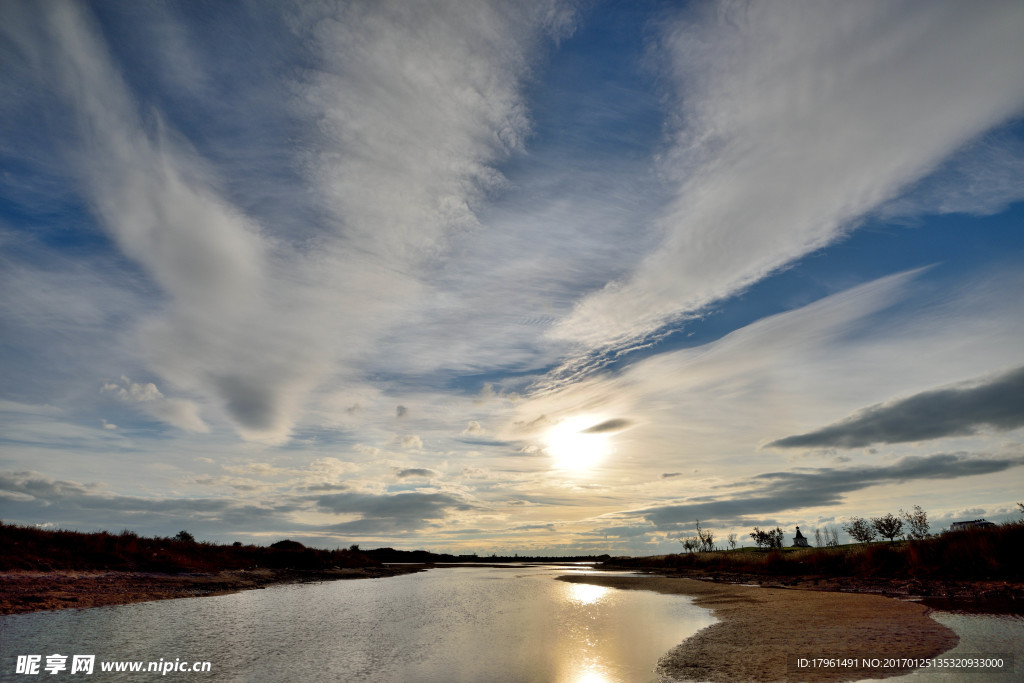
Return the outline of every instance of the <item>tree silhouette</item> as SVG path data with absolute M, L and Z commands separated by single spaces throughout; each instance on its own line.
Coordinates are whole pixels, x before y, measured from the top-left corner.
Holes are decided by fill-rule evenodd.
M 907 524 L 909 530 L 905 535 L 911 540 L 923 540 L 929 536 L 929 524 L 927 519 L 927 515 L 920 506 L 915 505 L 911 512 L 906 512 L 900 509 L 900 515 Z
M 853 517 L 849 522 L 843 525 L 843 529 L 855 540 L 859 542 L 866 543 L 870 542 L 876 538 L 876 531 L 869 520 L 859 517 Z
M 881 536 L 889 539 L 890 543 L 894 542 L 894 538 L 902 532 L 903 522 L 900 518 L 895 516 L 888 512 L 885 516 L 877 518 L 872 518 L 871 523 L 873 528 Z

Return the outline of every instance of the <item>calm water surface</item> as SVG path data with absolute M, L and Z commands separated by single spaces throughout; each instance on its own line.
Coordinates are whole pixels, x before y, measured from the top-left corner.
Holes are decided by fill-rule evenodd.
M 183 660 L 212 662 L 212 674 L 170 673 L 163 679 L 235 681 L 536 681 L 569 683 L 661 680 L 656 671 L 659 658 L 692 634 L 714 622 L 708 610 L 694 607 L 689 598 L 560 582 L 553 577 L 573 571 L 555 567 L 521 566 L 505 568 L 473 567 L 442 569 L 393 578 L 282 586 L 224 596 L 174 600 L 101 608 L 0 617 L 0 650 L 3 680 L 117 680 L 154 680 L 153 674 L 119 674 L 14 676 L 15 657 L 24 654 L 95 654 L 97 660 Z
M 945 658 L 966 657 L 990 657 L 996 655 L 1010 655 L 1013 659 L 1013 670 L 1004 672 L 945 672 L 921 669 L 904 676 L 885 679 L 888 683 L 906 682 L 911 683 L 924 683 L 930 681 L 968 681 L 972 683 L 984 683 L 997 682 L 1016 683 L 1024 679 L 1024 617 L 1017 615 L 998 615 L 940 612 L 933 612 L 930 617 L 955 631 L 960 638 L 959 645 L 940 656 Z
M 594 683 L 660 681 L 657 660 L 686 638 L 714 622 L 708 610 L 694 607 L 689 598 L 560 582 L 553 577 L 581 569 L 549 566 L 519 566 L 504 568 L 473 567 L 442 569 L 393 578 L 282 586 L 224 596 L 174 600 L 101 608 L 0 617 L 0 680 L 339 681 L 539 681 L 559 683 Z M 944 656 L 1014 654 L 1017 672 L 1004 675 L 923 671 L 887 681 L 1019 681 L 1024 663 L 1024 617 L 935 612 L 932 617 L 956 631 L 961 644 Z M 53 675 L 14 675 L 17 654 L 95 654 L 97 662 L 123 660 L 211 661 L 212 673 L 127 674 Z

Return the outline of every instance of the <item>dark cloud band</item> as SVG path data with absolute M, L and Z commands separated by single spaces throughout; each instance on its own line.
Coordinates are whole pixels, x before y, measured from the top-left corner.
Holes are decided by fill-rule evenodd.
M 621 431 L 629 427 L 633 424 L 631 421 L 620 418 L 607 420 L 585 429 L 580 433 L 590 434 L 609 433 Z
M 743 493 L 732 492 L 726 498 L 708 497 L 695 498 L 680 504 L 655 507 L 632 511 L 631 515 L 639 516 L 661 528 L 671 529 L 681 524 L 691 524 L 696 519 L 723 522 L 734 522 L 742 518 L 816 507 L 841 505 L 847 493 L 877 485 L 918 480 L 950 479 L 999 472 L 1024 465 L 1024 457 L 989 457 L 957 453 L 943 453 L 922 457 L 907 457 L 891 465 L 847 468 L 818 468 L 789 472 L 775 472 L 758 475 L 748 482 L 752 487 Z
M 954 387 L 923 392 L 906 399 L 870 407 L 842 421 L 813 432 L 788 437 L 771 442 L 767 446 L 778 448 L 811 448 L 820 447 L 857 448 L 879 443 L 896 443 L 922 441 L 945 437 L 970 435 L 986 427 L 1003 432 L 1024 426 L 1024 366 L 987 381 L 966 387 Z

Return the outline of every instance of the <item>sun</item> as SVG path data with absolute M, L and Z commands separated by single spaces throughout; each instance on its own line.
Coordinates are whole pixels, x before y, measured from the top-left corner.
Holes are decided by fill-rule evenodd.
M 612 451 L 608 433 L 587 432 L 587 430 L 602 421 L 591 417 L 575 417 L 564 420 L 551 429 L 545 437 L 545 450 L 553 460 L 553 467 L 557 469 L 577 471 L 587 469 L 601 462 Z

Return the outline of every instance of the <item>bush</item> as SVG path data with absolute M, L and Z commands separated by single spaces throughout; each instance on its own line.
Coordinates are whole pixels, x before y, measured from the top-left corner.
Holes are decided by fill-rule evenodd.
M 195 538 L 191 533 L 186 530 L 180 530 L 174 539 L 181 542 L 190 543 L 195 543 Z
M 377 561 L 358 551 L 344 550 L 332 551 L 308 548 L 295 541 L 280 542 L 269 548 L 251 546 L 196 543 L 187 531 L 168 538 L 145 538 L 126 530 L 115 536 L 107 532 L 87 533 L 60 530 L 56 531 L 0 523 L 0 571 L 19 569 L 39 571 L 66 570 L 101 570 L 179 572 L 209 572 L 232 569 L 244 569 L 262 566 L 286 568 L 322 569 L 334 567 L 362 567 L 379 565 Z

